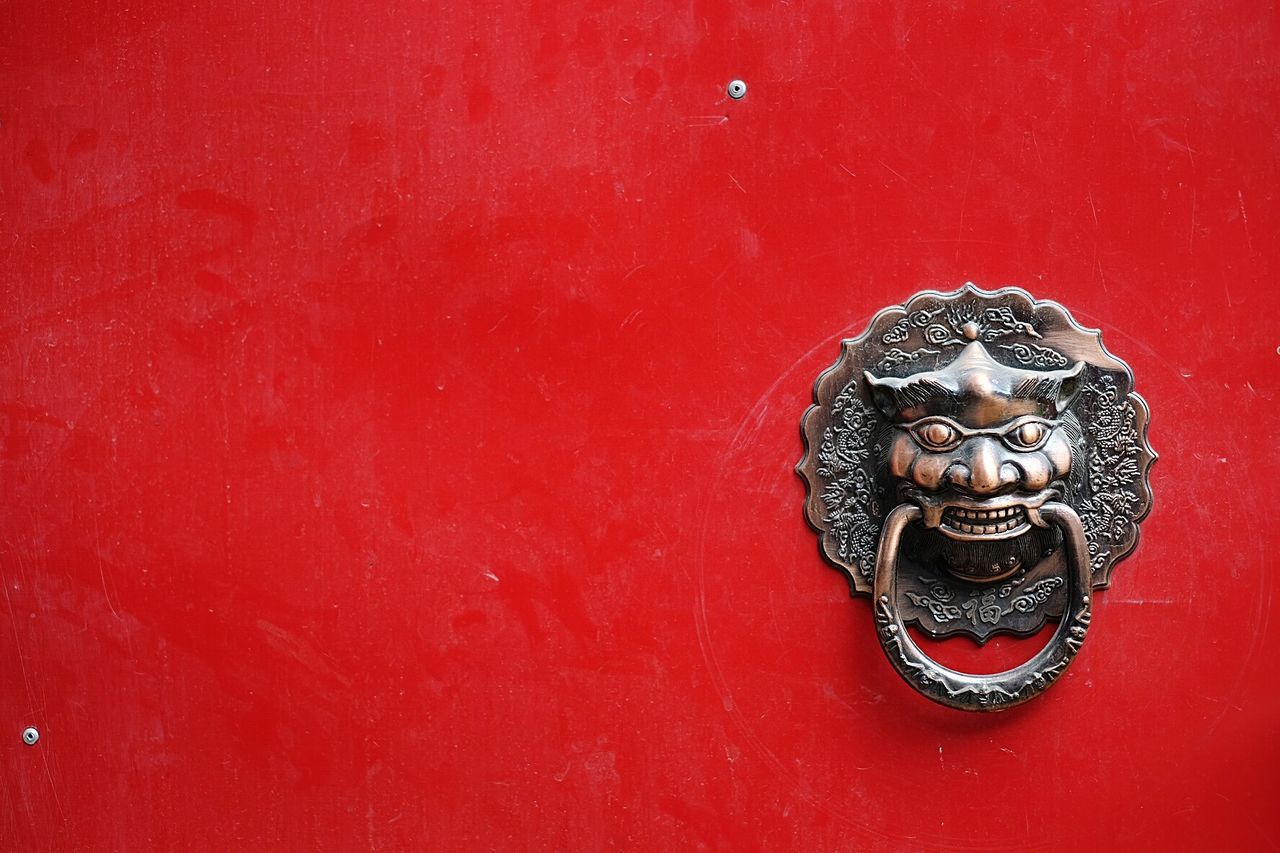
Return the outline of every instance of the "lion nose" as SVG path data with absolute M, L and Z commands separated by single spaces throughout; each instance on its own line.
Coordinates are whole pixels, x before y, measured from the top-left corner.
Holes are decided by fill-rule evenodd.
M 1008 461 L 998 441 L 982 435 L 966 441 L 957 462 L 947 473 L 952 485 L 977 495 L 991 495 L 1010 490 L 1018 485 L 1020 475 L 1018 468 Z

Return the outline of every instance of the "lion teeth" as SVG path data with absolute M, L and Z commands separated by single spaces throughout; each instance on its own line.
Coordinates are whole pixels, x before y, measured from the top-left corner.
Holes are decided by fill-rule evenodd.
M 974 535 L 993 535 L 1013 530 L 1025 523 L 1024 511 L 1022 507 L 1013 506 L 987 510 L 952 507 L 947 510 L 946 519 L 948 526 L 963 533 Z

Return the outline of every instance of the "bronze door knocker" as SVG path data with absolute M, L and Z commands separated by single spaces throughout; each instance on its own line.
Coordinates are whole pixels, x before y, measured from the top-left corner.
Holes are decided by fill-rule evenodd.
M 819 534 L 822 553 L 848 576 L 853 594 L 871 594 L 879 641 L 897 672 L 928 699 L 971 711 L 1005 709 L 1038 695 L 1059 677 L 1077 653 L 1089 627 L 1094 590 L 1108 587 L 1113 566 L 1137 546 L 1139 523 L 1150 509 L 1149 469 L 1156 457 L 1146 438 L 1148 412 L 1127 365 L 1107 352 L 1098 333 L 1079 326 L 1065 309 L 1013 287 L 987 292 L 968 284 L 951 294 L 927 291 L 877 314 L 865 334 L 844 342 L 840 359 L 818 378 L 802 427 L 807 452 L 797 468 L 807 485 L 806 517 Z M 1045 648 L 1023 665 L 992 675 L 963 674 L 932 661 L 907 633 L 908 623 L 936 638 L 962 633 L 981 643 L 1000 632 L 1029 637 L 1052 619 L 1059 625 Z

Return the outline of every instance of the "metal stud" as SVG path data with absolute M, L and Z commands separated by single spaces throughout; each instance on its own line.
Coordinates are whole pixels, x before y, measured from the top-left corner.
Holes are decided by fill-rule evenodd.
M 727 93 L 732 99 L 737 100 L 744 98 L 747 92 L 747 84 L 743 81 L 739 79 L 735 79 L 728 84 Z
M 24 743 L 30 746 L 36 744 L 40 737 L 39 731 L 34 727 L 29 726 L 24 729 L 22 733 L 22 739 Z

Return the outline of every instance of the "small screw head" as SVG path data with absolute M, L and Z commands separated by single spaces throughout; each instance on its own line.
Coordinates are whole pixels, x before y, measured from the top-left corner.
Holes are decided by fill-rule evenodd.
M 26 727 L 22 733 L 22 739 L 25 744 L 30 745 L 35 745 L 40 737 L 39 731 L 34 727 Z
M 739 79 L 735 79 L 728 84 L 727 92 L 730 97 L 735 100 L 739 100 L 745 97 L 747 90 L 747 84 L 743 81 Z

